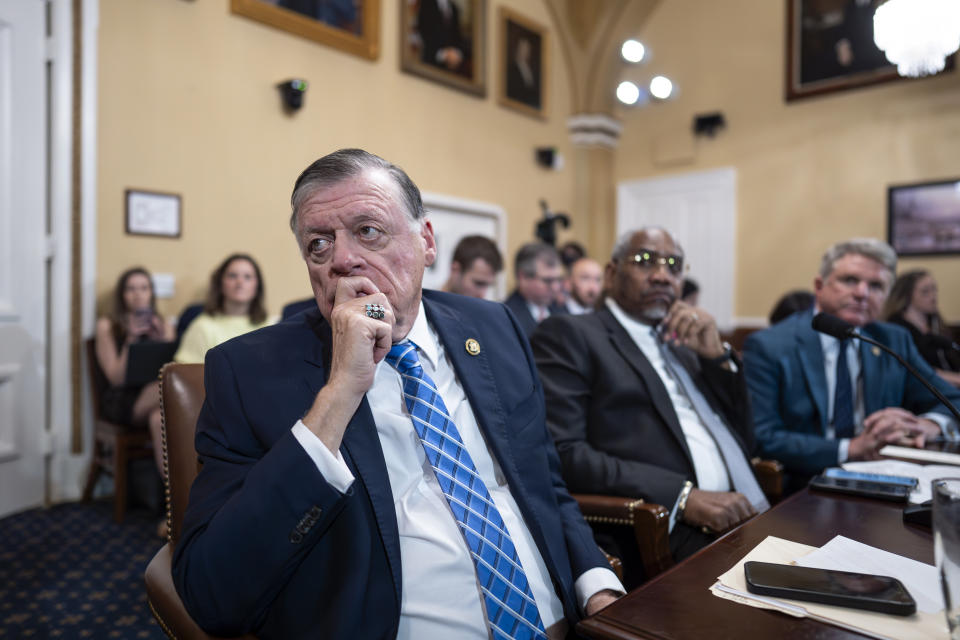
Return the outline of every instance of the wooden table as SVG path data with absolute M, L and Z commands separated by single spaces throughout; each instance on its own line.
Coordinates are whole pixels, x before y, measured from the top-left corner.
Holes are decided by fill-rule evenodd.
M 719 539 L 693 556 L 630 593 L 595 616 L 580 623 L 577 630 L 586 638 L 623 640 L 636 638 L 671 639 L 728 638 L 732 640 L 770 638 L 811 639 L 860 638 L 864 637 L 830 625 L 738 604 L 712 595 L 708 589 L 720 576 L 769 535 L 819 547 L 839 535 L 933 565 L 933 543 L 930 529 L 902 523 L 902 505 L 863 498 L 815 492 L 804 489 L 763 514 Z

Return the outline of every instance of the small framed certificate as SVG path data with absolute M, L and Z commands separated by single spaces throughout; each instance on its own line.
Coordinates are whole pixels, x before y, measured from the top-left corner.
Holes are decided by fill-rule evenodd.
M 156 236 L 174 238 L 179 238 L 181 233 L 181 195 L 132 189 L 126 189 L 125 194 L 125 229 L 127 234 Z

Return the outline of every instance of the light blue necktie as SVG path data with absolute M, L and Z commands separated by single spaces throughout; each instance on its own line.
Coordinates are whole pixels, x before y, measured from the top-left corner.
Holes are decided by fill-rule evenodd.
M 457 430 L 435 385 L 420 364 L 416 345 L 409 340 L 393 345 L 385 360 L 397 369 L 402 378 L 405 403 L 430 464 L 470 550 L 484 599 L 489 627 L 494 639 L 546 638 L 539 612 L 507 529 Z

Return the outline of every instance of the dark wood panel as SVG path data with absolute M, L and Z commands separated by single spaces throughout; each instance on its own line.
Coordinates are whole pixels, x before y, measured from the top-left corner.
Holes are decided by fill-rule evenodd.
M 864 637 L 833 626 L 737 604 L 712 595 L 708 589 L 717 579 L 766 537 L 772 535 L 813 546 L 821 546 L 839 534 L 855 540 L 927 563 L 933 564 L 933 544 L 930 529 L 902 524 L 902 506 L 861 498 L 815 493 L 805 490 L 792 496 L 769 511 L 745 524 L 579 625 L 578 629 L 586 638 L 619 640 L 636 638 L 669 639 L 709 638 L 737 640 L 745 638 L 834 639 Z

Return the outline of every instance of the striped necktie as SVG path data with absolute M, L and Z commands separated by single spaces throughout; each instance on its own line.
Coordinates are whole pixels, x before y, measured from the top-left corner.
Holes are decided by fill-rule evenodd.
M 474 563 L 485 606 L 489 627 L 494 639 L 546 638 L 541 618 L 513 543 L 500 514 L 463 443 L 460 435 L 434 383 L 420 365 L 416 344 L 408 340 L 393 346 L 385 359 L 401 374 L 405 403 L 428 460 L 465 539 Z

